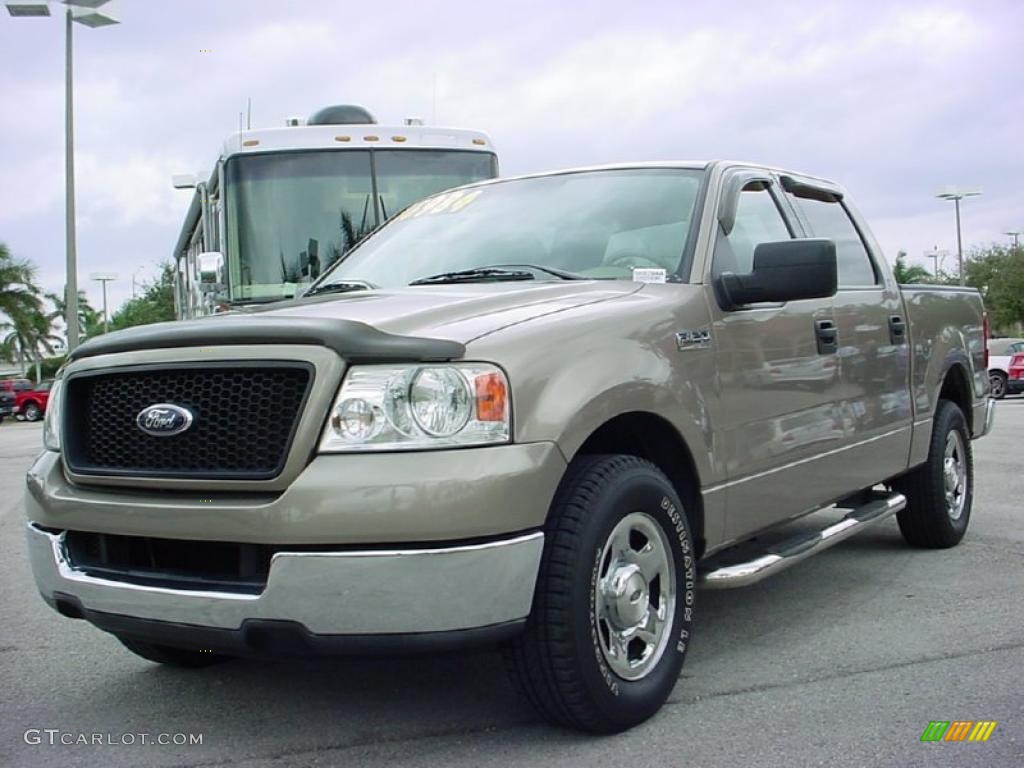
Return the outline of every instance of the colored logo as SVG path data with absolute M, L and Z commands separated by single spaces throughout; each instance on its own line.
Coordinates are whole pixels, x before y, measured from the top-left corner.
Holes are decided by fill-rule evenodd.
M 958 741 L 983 742 L 988 740 L 997 725 L 997 721 L 930 721 L 921 736 L 920 741 L 925 742 L 950 741 Z
M 189 429 L 193 422 L 193 413 L 185 407 L 164 403 L 160 403 L 146 407 L 137 414 L 136 423 L 139 429 L 149 435 L 156 437 L 165 437 L 179 434 Z

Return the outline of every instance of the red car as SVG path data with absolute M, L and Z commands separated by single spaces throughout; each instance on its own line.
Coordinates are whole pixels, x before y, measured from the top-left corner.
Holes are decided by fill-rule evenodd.
M 1011 359 L 1008 368 L 1008 373 L 1006 389 L 1007 393 L 1019 393 L 1024 392 L 1024 353 L 1015 353 Z
M 16 417 L 29 421 L 38 421 L 44 416 L 53 381 L 43 381 L 33 389 L 17 391 L 15 394 L 14 413 Z

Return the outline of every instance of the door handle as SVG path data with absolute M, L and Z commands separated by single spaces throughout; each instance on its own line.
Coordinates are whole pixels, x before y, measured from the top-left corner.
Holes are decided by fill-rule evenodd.
M 906 322 L 899 316 L 894 315 L 889 317 L 890 342 L 894 345 L 903 345 L 906 341 Z
M 815 323 L 815 329 L 817 344 L 817 349 L 819 354 L 832 354 L 838 351 L 838 334 L 837 329 L 833 321 L 829 320 L 817 320 Z

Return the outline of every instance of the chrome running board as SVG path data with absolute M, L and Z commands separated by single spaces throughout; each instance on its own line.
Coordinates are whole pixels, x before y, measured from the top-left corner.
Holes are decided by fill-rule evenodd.
M 722 566 L 701 574 L 700 581 L 702 586 L 709 589 L 722 589 L 748 586 L 777 573 L 852 536 L 865 528 L 898 512 L 906 506 L 906 498 L 900 493 L 882 495 L 851 511 L 841 520 L 817 532 L 803 533 L 769 547 L 764 554 L 745 562 Z

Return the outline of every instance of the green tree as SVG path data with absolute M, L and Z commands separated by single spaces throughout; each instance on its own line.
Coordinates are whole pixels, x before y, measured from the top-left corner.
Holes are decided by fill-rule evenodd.
M 119 330 L 130 327 L 175 319 L 174 288 L 175 269 L 171 263 L 165 262 L 160 265 L 160 273 L 155 281 L 144 284 L 141 295 L 128 300 L 114 313 L 110 320 L 110 330 Z
M 905 251 L 899 251 L 893 265 L 893 272 L 898 284 L 928 283 L 935 282 L 935 278 L 925 267 L 918 265 L 908 265 L 906 261 L 907 255 Z
M 982 294 L 994 328 L 1005 331 L 1013 329 L 1019 330 L 1024 321 L 1024 249 L 994 244 L 987 247 L 977 247 L 972 250 L 965 262 L 965 280 L 968 285 L 978 288 Z

